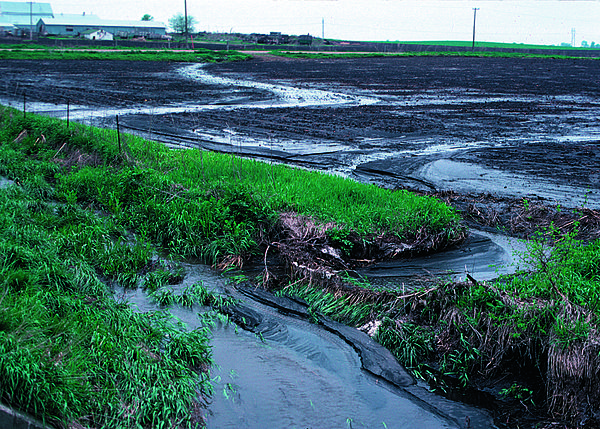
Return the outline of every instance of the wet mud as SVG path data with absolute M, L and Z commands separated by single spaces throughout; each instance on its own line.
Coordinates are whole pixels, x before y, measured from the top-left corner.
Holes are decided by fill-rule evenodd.
M 25 95 L 28 110 L 65 118 L 68 100 L 71 118 L 94 125 L 115 126 L 115 116 L 119 114 L 121 129 L 175 146 L 216 150 L 332 172 L 394 189 L 407 188 L 444 199 L 462 211 L 473 228 L 471 236 L 463 245 L 429 257 L 385 263 L 363 269 L 360 273 L 377 283 L 408 283 L 438 275 L 462 279 L 467 273 L 479 280 L 491 279 L 499 272 L 512 272 L 513 251 L 523 247 L 497 231 L 525 238 L 538 227 L 557 218 L 566 229 L 577 217 L 585 216 L 588 239 L 600 236 L 600 121 L 600 63 L 593 60 L 512 59 L 432 57 L 316 60 L 288 59 L 259 55 L 251 61 L 210 65 L 76 61 L 3 61 L 0 65 L 0 102 L 20 108 Z M 215 354 L 225 367 L 240 368 L 249 378 L 246 385 L 256 389 L 247 397 L 256 399 L 317 371 L 306 366 L 304 373 L 283 381 L 272 369 L 266 356 L 258 352 L 245 360 L 234 356 L 248 346 L 224 342 L 226 351 Z M 248 398 L 247 409 L 238 408 L 241 402 L 225 404 L 220 416 L 242 416 L 245 420 L 229 421 L 220 427 L 244 427 L 256 417 L 251 410 L 260 403 Z M 302 391 L 291 398 L 284 389 L 276 402 L 288 405 L 287 410 L 309 400 Z M 311 406 L 287 423 L 299 422 L 315 408 Z M 277 359 L 287 363 L 290 349 L 280 350 Z M 458 424 L 446 421 L 432 423 L 432 427 Z M 331 386 L 331 395 L 343 395 L 339 387 Z M 259 313 L 275 311 L 263 304 Z M 273 377 L 273 386 L 258 383 Z M 324 387 L 315 379 L 315 392 Z M 260 366 L 261 376 L 251 375 Z M 322 418 L 334 410 L 326 408 Z

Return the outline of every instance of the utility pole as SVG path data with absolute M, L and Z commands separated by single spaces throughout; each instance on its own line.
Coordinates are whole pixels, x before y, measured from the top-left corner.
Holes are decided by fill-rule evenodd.
M 30 41 L 34 40 L 33 39 L 33 2 L 31 1 L 29 2 L 30 6 Z
M 573 28 L 571 30 L 571 46 L 574 47 L 575 47 L 576 37 L 576 30 L 577 29 Z
M 184 21 L 185 29 L 185 41 L 186 47 L 187 49 L 188 39 L 188 24 L 187 5 L 187 0 L 184 0 L 184 7 L 185 23 Z
M 324 42 L 325 39 L 325 25 L 324 18 L 322 18 L 322 38 Z
M 474 13 L 473 30 L 473 36 L 472 49 L 473 51 L 475 47 L 475 43 L 476 25 L 476 14 L 478 9 L 479 11 L 479 8 L 473 8 Z

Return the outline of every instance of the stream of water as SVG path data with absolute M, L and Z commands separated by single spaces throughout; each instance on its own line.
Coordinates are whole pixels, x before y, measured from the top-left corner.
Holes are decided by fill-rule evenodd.
M 337 335 L 307 321 L 285 315 L 238 293 L 227 281 L 207 266 L 196 264 L 184 264 L 186 275 L 182 284 L 173 287 L 175 293 L 200 280 L 208 289 L 233 296 L 261 315 L 261 336 L 237 328 L 230 324 L 216 323 L 212 330 L 211 346 L 216 366 L 210 371 L 215 389 L 206 414 L 208 428 L 220 429 L 231 428 L 414 428 L 462 428 L 467 416 L 480 427 L 491 427 L 491 420 L 485 413 L 473 408 L 436 397 L 420 386 L 401 388 L 381 380 L 362 369 L 361 360 L 354 348 Z M 116 295 L 142 311 L 151 311 L 158 308 L 142 290 L 118 290 Z M 175 306 L 169 310 L 191 329 L 201 326 L 199 314 L 207 309 L 197 307 L 190 309 Z

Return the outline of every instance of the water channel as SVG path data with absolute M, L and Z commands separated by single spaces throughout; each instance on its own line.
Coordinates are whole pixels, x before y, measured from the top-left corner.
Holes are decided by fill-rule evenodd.
M 206 416 L 208 428 L 376 428 L 463 428 L 467 419 L 477 428 L 492 427 L 491 419 L 486 413 L 472 407 L 446 400 L 431 393 L 422 385 L 396 386 L 364 370 L 360 354 L 339 335 L 300 318 L 284 314 L 271 307 L 255 301 L 240 293 L 224 278 L 208 267 L 200 264 L 183 263 L 186 275 L 182 284 L 173 287 L 175 293 L 196 282 L 201 282 L 211 291 L 230 295 L 242 301 L 242 305 L 260 315 L 260 335 L 238 328 L 232 324 L 217 321 L 212 328 L 211 346 L 216 365 L 211 372 L 215 392 L 209 402 Z M 126 301 L 141 311 L 152 311 L 158 308 L 141 289 L 116 291 L 118 299 Z M 172 307 L 170 312 L 192 329 L 201 325 L 201 314 L 208 309 L 199 307 L 192 308 Z

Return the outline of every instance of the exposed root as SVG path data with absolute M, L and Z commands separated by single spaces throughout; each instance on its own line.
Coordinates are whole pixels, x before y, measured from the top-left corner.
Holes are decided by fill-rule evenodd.
M 281 260 L 293 279 L 305 278 L 309 283 L 318 283 L 324 285 L 340 285 L 339 273 L 361 267 L 380 261 L 428 253 L 461 241 L 467 236 L 466 231 L 460 231 L 454 239 L 449 239 L 446 233 L 432 234 L 423 229 L 419 231 L 410 239 L 402 240 L 391 234 L 372 234 L 364 238 L 353 232 L 347 232 L 344 240 L 347 248 L 343 249 L 327 235 L 329 230 L 342 228 L 334 223 L 321 224 L 309 217 L 289 212 L 281 214 L 279 225 L 282 238 L 278 241 L 271 242 L 266 246 L 276 248 Z

